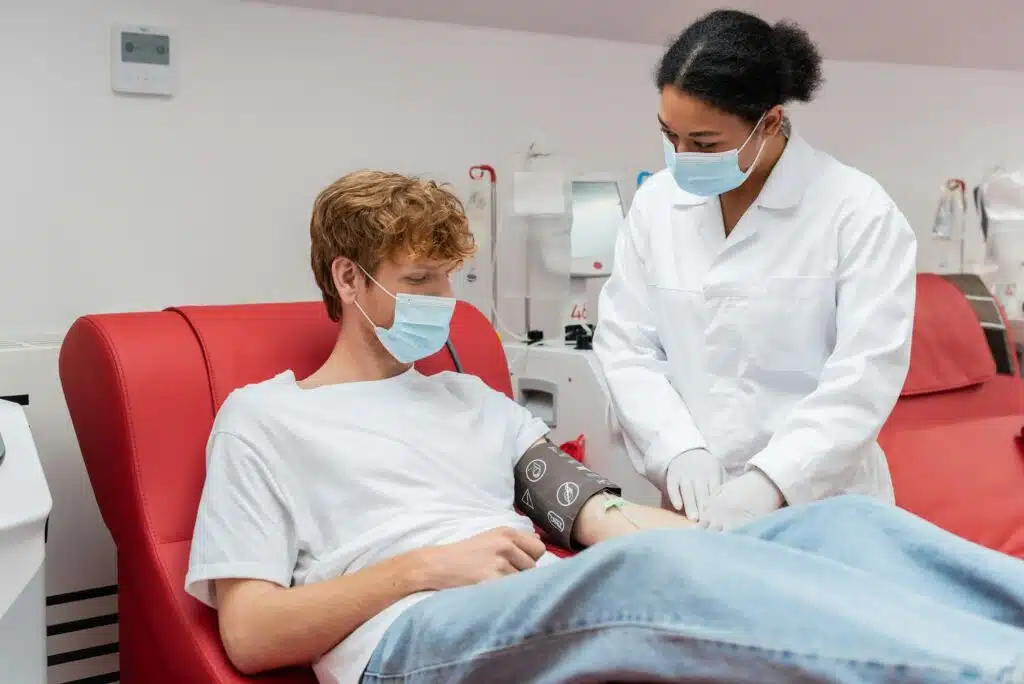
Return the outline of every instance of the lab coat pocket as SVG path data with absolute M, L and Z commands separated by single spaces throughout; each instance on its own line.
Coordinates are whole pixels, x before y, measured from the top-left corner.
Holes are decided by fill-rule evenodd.
M 821 369 L 828 354 L 829 340 L 834 338 L 835 285 L 833 278 L 822 276 L 770 278 L 765 285 L 756 307 L 757 314 L 752 317 L 756 329 L 750 332 L 757 345 L 756 365 L 765 371 L 814 372 Z
M 707 321 L 703 305 L 703 293 L 699 290 L 694 290 L 652 286 L 650 290 L 650 299 L 655 317 L 658 338 L 668 361 L 670 379 L 678 388 L 678 383 L 681 378 L 677 371 L 684 367 L 699 367 L 704 353 L 703 331 Z

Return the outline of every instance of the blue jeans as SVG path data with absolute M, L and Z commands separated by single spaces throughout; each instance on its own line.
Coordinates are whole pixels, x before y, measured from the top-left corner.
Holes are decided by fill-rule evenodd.
M 571 559 L 492 582 L 440 592 L 409 609 L 388 630 L 365 671 L 362 682 L 527 684 L 615 682 L 873 683 L 1024 682 L 1024 562 L 971 544 L 894 507 L 860 496 L 844 496 L 785 510 L 729 533 L 694 530 L 663 530 L 638 533 L 600 544 Z

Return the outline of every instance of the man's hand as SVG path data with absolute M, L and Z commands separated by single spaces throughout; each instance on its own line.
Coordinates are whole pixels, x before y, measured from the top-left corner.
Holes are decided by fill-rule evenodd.
M 691 449 L 675 457 L 668 467 L 665 480 L 667 494 L 674 508 L 683 512 L 692 522 L 702 519 L 704 509 L 713 495 L 723 483 L 726 474 L 719 461 L 705 449 Z
M 712 497 L 701 517 L 700 525 L 709 529 L 725 530 L 736 527 L 766 515 L 782 507 L 786 503 L 782 493 L 767 475 L 755 468 L 726 483 Z
M 545 546 L 537 535 L 506 528 L 499 528 L 482 533 L 460 542 L 425 548 L 416 552 L 422 573 L 422 588 L 429 590 L 440 590 L 475 584 L 534 568 L 537 560 L 545 553 Z

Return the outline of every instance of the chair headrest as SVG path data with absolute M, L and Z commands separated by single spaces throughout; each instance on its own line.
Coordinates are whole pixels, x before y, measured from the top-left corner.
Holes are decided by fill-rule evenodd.
M 329 355 L 337 338 L 337 326 L 329 318 L 322 302 L 182 307 L 174 309 L 188 321 L 200 343 L 205 358 L 215 412 L 231 392 L 239 387 L 265 380 L 289 369 L 293 369 L 297 377 L 302 378 L 316 370 Z
M 232 390 L 245 385 L 263 381 L 289 369 L 300 379 L 314 372 L 328 357 L 337 339 L 338 325 L 330 320 L 321 301 L 297 303 L 183 307 L 174 309 L 188 321 L 201 347 L 209 378 L 214 411 L 218 409 Z M 501 343 L 486 317 L 470 305 L 459 301 L 452 320 L 450 337 L 465 372 L 478 376 L 493 388 L 512 396 L 511 383 Z M 427 375 L 455 368 L 449 351 L 443 347 L 439 352 L 417 363 L 417 369 Z
M 907 397 L 943 392 L 979 385 L 992 379 L 996 374 L 995 362 L 978 319 L 967 300 L 957 287 L 936 274 L 920 274 L 917 278 L 917 294 L 910 367 L 901 395 Z

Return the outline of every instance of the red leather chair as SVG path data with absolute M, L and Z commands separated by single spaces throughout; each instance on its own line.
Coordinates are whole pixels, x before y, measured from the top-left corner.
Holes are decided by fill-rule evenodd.
M 906 429 L 914 429 L 978 418 L 1024 415 L 1024 384 L 1014 358 L 1013 375 L 998 375 L 993 356 L 973 309 L 960 290 L 940 276 L 932 274 L 920 274 L 917 279 L 917 295 L 910 368 L 900 399 L 883 429 L 883 433 Z
M 898 505 L 950 531 L 982 545 L 1024 558 L 1024 455 L 1016 438 L 1024 421 L 1024 384 L 1014 358 L 1012 375 L 997 375 L 994 358 L 969 302 L 955 286 L 938 275 L 919 274 L 910 370 L 901 397 L 878 438 L 888 458 Z
M 125 684 L 240 684 L 250 680 L 233 671 L 222 649 L 213 612 L 184 594 L 183 586 L 193 524 L 204 477 L 205 445 L 216 410 L 233 388 L 266 379 L 289 367 L 300 377 L 312 372 L 327 357 L 337 333 L 318 302 L 293 304 L 182 308 L 162 312 L 87 316 L 74 323 L 61 350 L 60 375 L 76 432 L 101 513 L 117 545 L 120 593 L 121 675 Z M 998 378 L 979 352 L 976 320 L 949 327 L 953 318 L 927 318 L 944 309 L 942 290 L 918 290 L 934 306 L 919 308 L 909 386 L 881 437 L 891 462 L 899 504 L 975 541 L 1019 555 L 1024 541 L 1024 470 L 1013 440 L 1021 425 L 1020 379 Z M 511 396 L 511 384 L 501 344 L 487 320 L 474 308 L 460 303 L 454 318 L 451 338 L 465 372 L 475 373 L 496 390 Z M 259 679 L 274 684 L 312 683 L 309 670 L 276 673 Z M 450 355 L 445 350 L 417 365 L 424 374 L 454 368 Z M 957 364 L 945 365 L 942 353 L 959 353 L 974 350 Z M 948 299 L 954 311 L 963 298 L 956 290 Z M 998 422 L 972 422 L 989 416 L 1009 416 Z M 947 431 L 922 432 L 943 423 Z
M 327 358 L 338 332 L 318 302 L 293 304 L 182 308 L 161 312 L 86 316 L 75 322 L 66 337 L 60 356 L 60 377 L 89 477 L 105 522 L 118 548 L 121 679 L 126 684 L 226 684 L 252 681 L 233 670 L 222 649 L 213 612 L 185 594 L 183 587 L 192 532 L 205 472 L 205 446 L 216 410 L 232 389 L 262 380 L 291 367 L 299 378 L 311 373 Z M 494 389 L 512 395 L 511 383 L 501 342 L 484 316 L 471 306 L 459 303 L 453 318 L 451 340 L 464 371 L 478 375 Z M 258 680 L 275 684 L 307 684 L 315 680 L 309 670 L 276 673 Z M 449 352 L 444 350 L 417 365 L 426 374 L 454 368 Z

